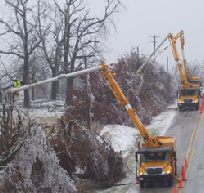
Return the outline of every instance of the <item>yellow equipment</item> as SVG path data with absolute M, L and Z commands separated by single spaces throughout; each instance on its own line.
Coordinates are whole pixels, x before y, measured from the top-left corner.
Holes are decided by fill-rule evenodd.
M 135 126 L 139 131 L 143 139 L 143 142 L 136 153 L 136 161 L 137 167 L 136 176 L 137 180 L 140 184 L 140 187 L 144 187 L 146 183 L 158 182 L 160 185 L 162 181 L 166 183 L 170 186 L 172 185 L 173 178 L 176 174 L 176 142 L 175 138 L 166 136 L 155 136 L 151 135 L 142 123 L 139 118 L 136 114 L 136 111 L 132 108 L 117 82 L 115 80 L 107 64 L 101 64 L 102 72 L 104 77 L 108 83 L 110 88 L 120 104 L 126 109 Z
M 196 76 L 194 76 L 191 74 L 187 65 L 187 60 L 186 60 L 184 48 L 185 44 L 184 32 L 182 31 L 179 33 L 181 45 L 181 49 L 183 60 L 183 61 L 185 72 L 187 79 L 189 82 L 190 83 L 194 85 L 199 85 L 201 84 L 200 77 Z
M 187 66 L 184 49 L 185 42 L 184 37 L 184 32 L 182 31 L 173 36 L 171 33 L 167 36 L 172 46 L 172 52 L 175 60 L 177 64 L 178 70 L 181 78 L 181 82 L 178 89 L 177 94 L 177 101 L 178 107 L 180 111 L 184 111 L 186 109 L 193 109 L 197 110 L 199 109 L 200 87 L 200 77 L 192 76 Z M 176 43 L 179 38 L 181 43 L 181 48 L 183 59 L 183 61 L 180 59 L 178 49 L 177 51 Z

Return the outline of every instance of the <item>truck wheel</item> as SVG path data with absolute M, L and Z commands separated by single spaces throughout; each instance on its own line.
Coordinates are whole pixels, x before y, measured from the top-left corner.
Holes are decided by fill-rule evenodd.
M 144 181 L 140 181 L 140 188 L 144 188 Z
M 168 187 L 172 187 L 173 183 L 173 182 L 172 178 L 171 178 L 167 180 Z
M 179 111 L 182 112 L 184 112 L 184 108 L 183 107 L 179 107 Z

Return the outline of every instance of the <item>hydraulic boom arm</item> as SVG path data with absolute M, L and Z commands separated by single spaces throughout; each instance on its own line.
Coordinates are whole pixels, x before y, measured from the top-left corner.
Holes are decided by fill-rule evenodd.
M 179 56 L 179 53 L 177 49 L 176 44 L 177 39 L 180 39 L 181 43 L 182 54 L 183 56 L 183 61 L 184 65 L 186 65 L 186 61 L 184 51 L 184 36 L 183 31 L 182 31 L 178 33 L 174 36 L 170 33 L 168 36 L 168 38 L 172 46 L 172 52 L 174 57 L 177 64 L 181 79 L 182 84 L 186 87 L 190 87 L 190 85 L 187 79 L 185 72 L 183 71 L 183 67 L 182 62 Z
M 103 64 L 101 65 L 102 69 L 102 72 L 104 77 L 108 83 L 110 88 L 120 104 L 124 107 L 125 107 L 128 113 L 134 124 L 138 129 L 145 142 L 146 143 L 147 143 L 153 147 L 157 147 L 162 144 L 157 137 L 152 136 L 145 127 L 142 123 L 139 118 L 136 114 L 134 109 L 133 109 L 129 103 L 127 98 L 126 97 L 123 93 L 120 87 L 116 81 L 115 80 L 107 64 Z
M 184 67 L 186 76 L 188 77 L 191 76 L 190 72 L 187 66 L 187 60 L 186 60 L 184 48 L 185 44 L 184 32 L 182 30 L 180 33 L 180 37 L 181 49 L 183 60 Z
M 173 55 L 176 61 L 181 78 L 181 82 L 184 87 L 187 88 L 197 86 L 201 85 L 200 84 L 200 77 L 196 76 L 192 76 L 187 65 L 187 61 L 186 60 L 184 48 L 185 44 L 184 32 L 182 31 L 173 36 L 171 33 L 168 36 L 168 38 L 172 46 L 172 49 Z M 182 56 L 183 60 L 183 63 L 180 59 L 178 51 L 176 46 L 176 42 L 179 38 L 180 39 L 181 49 Z

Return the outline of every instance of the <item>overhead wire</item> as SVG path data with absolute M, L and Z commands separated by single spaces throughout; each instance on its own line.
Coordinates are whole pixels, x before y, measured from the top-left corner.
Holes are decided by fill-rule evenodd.
M 137 71 L 136 73 L 140 73 L 143 72 L 144 68 L 146 67 L 150 60 L 151 61 L 153 57 L 153 56 L 157 55 L 156 54 L 163 45 L 168 39 L 168 34 L 163 40 L 157 47 L 154 51 L 154 52 L 151 53 L 149 57 L 140 67 Z

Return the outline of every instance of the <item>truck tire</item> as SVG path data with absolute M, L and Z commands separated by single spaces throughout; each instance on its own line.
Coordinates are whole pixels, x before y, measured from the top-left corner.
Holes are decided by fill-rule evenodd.
M 184 112 L 184 108 L 183 107 L 179 107 L 179 111 L 182 112 Z
M 167 183 L 168 187 L 172 187 L 173 183 L 173 179 L 171 178 L 167 180 Z
M 145 185 L 144 181 L 140 181 L 140 188 L 144 188 L 145 186 Z

